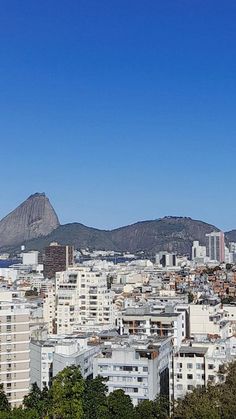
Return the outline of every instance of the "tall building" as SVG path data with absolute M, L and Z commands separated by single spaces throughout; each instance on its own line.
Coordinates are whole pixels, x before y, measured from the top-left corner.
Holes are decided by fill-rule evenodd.
M 13 291 L 0 290 L 0 381 L 3 385 L 4 390 L 12 407 L 22 404 L 24 396 L 29 392 L 30 378 L 30 365 L 29 346 L 30 340 L 29 317 L 29 311 L 23 302 L 13 297 Z
M 58 272 L 65 271 L 69 266 L 73 265 L 73 252 L 74 254 L 73 246 L 68 246 L 60 245 L 57 243 L 52 242 L 49 246 L 45 248 L 44 263 L 44 277 L 51 278 L 55 277 L 56 272 Z
M 208 238 L 207 247 L 207 255 L 211 261 L 216 261 L 221 263 L 225 261 L 225 247 L 224 234 L 221 230 L 220 232 L 212 232 L 208 234 L 206 234 L 207 240 Z
M 162 251 L 157 254 L 156 255 L 156 262 L 157 264 L 161 264 L 164 267 L 171 267 L 176 266 L 177 263 L 176 258 L 176 254 L 174 253 L 169 253 L 165 251 Z
M 199 244 L 199 241 L 195 241 L 193 242 L 192 251 L 192 260 L 201 260 L 203 263 L 206 257 L 206 247 Z
M 75 267 L 63 272 L 57 272 L 56 277 L 56 328 L 58 334 L 71 333 L 74 331 L 76 325 L 92 323 L 97 324 L 109 324 L 113 322 L 113 318 L 112 291 L 108 290 L 107 285 L 107 278 L 105 274 L 97 271 L 93 271 L 89 268 L 85 267 Z

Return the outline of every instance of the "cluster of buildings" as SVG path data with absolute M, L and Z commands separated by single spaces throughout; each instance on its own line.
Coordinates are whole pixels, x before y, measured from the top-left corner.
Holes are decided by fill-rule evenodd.
M 236 268 L 234 264 L 235 247 L 232 242 L 229 248 L 225 246 L 223 232 L 214 232 L 207 235 L 207 247 L 194 242 L 192 249 L 192 260 L 164 251 L 158 253 L 154 261 L 132 257 L 117 263 L 111 258 L 104 259 L 104 251 L 99 252 L 82 262 L 75 262 L 73 247 L 53 243 L 45 249 L 43 257 L 37 252 L 23 252 L 21 262 L 6 268 L 0 268 L 0 380 L 12 406 L 19 406 L 35 381 L 40 388 L 50 387 L 53 377 L 68 365 L 79 365 L 84 378 L 100 375 L 106 378 L 109 392 L 122 388 L 135 405 L 144 399 L 154 399 L 157 394 L 168 395 L 171 400 L 181 398 L 195 387 L 200 387 L 223 381 L 225 377 L 225 365 L 236 358 Z M 115 256 L 108 252 L 108 257 Z

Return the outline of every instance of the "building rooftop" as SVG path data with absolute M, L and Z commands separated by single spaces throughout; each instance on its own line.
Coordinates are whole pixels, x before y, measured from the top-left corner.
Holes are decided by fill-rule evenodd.
M 208 348 L 192 346 L 182 346 L 179 351 L 179 353 L 184 354 L 203 354 L 203 355 L 207 352 Z

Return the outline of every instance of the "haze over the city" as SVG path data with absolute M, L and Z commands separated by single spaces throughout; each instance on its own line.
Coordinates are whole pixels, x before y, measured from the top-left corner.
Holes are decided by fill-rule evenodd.
M 0 14 L 1 58 L 0 80 L 1 144 L 1 198 L 0 219 L 32 193 L 45 191 L 57 210 L 61 223 L 76 221 L 99 228 L 111 228 L 141 220 L 171 215 L 190 216 L 213 224 L 225 230 L 236 228 L 234 190 L 235 170 L 235 111 L 236 99 L 235 66 L 236 4 L 232 1 L 152 1 L 147 3 L 137 0 L 113 2 L 105 0 L 54 1 L 40 2 L 2 1 Z

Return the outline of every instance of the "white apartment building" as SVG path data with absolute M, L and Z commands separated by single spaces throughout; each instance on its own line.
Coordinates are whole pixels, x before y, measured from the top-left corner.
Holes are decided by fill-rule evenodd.
M 87 338 L 76 336 L 67 335 L 65 336 L 56 336 L 49 338 L 44 341 L 31 341 L 30 346 L 30 381 L 32 385 L 35 381 L 41 390 L 46 386 L 49 388 L 51 384 L 52 378 L 65 368 L 65 367 L 73 365 L 80 366 L 81 373 L 84 378 L 92 376 L 93 372 L 93 359 L 100 351 L 100 346 L 89 346 Z
M 84 378 L 93 377 L 93 363 L 94 357 L 100 353 L 100 346 L 89 346 L 87 343 L 87 338 L 83 343 L 81 338 L 70 342 L 66 339 L 56 344 L 55 349 L 53 363 L 53 376 L 57 375 L 61 371 L 66 367 L 73 365 L 81 367 L 80 368 L 81 373 Z
M 190 315 L 189 319 L 190 323 L 190 336 L 196 338 L 205 336 L 214 335 L 219 337 L 224 338 L 231 336 L 235 330 L 234 326 L 236 321 L 236 306 L 232 305 L 221 305 L 220 303 L 212 305 L 208 304 L 195 304 L 191 303 L 190 306 Z
M 206 258 L 206 246 L 201 246 L 199 243 L 199 241 L 195 241 L 193 242 L 192 251 L 192 260 L 194 261 L 198 261 L 202 263 L 204 263 L 204 262 Z
M 109 392 L 113 392 L 114 390 L 121 389 L 130 397 L 135 406 L 142 400 L 148 399 L 153 400 L 158 394 L 169 395 L 169 370 L 171 358 L 172 347 L 170 338 L 155 338 L 141 337 L 140 336 L 129 338 L 119 338 L 112 342 L 107 342 L 102 349 L 102 353 L 94 358 L 94 377 L 100 375 L 108 379 L 106 383 Z
M 222 366 L 235 359 L 236 355 L 236 337 L 233 336 L 226 339 L 219 339 L 212 342 L 208 341 L 202 342 L 195 342 L 181 347 L 179 351 L 173 356 L 173 381 L 171 385 L 173 399 L 183 398 L 188 391 L 192 391 L 196 387 L 200 388 L 205 386 L 209 383 L 215 384 L 224 381 L 224 372 Z
M 130 307 L 118 314 L 118 324 L 120 332 L 120 335 L 127 334 L 131 335 L 142 334 L 149 336 L 154 335 L 161 337 L 172 337 L 174 348 L 180 348 L 182 340 L 186 338 L 186 333 L 185 312 L 174 312 L 165 308 L 162 312 L 155 311 L 151 305 L 142 305 L 135 307 Z
M 22 255 L 22 264 L 25 265 L 38 265 L 38 258 L 39 252 L 37 251 L 30 251 L 28 252 L 23 252 Z
M 30 384 L 37 383 L 38 387 L 42 390 L 45 386 L 49 388 L 51 384 L 52 378 L 52 368 L 54 349 L 54 344 L 50 340 L 42 341 L 36 341 L 32 340 L 30 343 Z
M 97 323 L 113 323 L 113 317 L 112 294 L 107 287 L 107 281 L 106 274 L 101 272 L 93 271 L 90 268 L 80 267 L 70 268 L 66 271 L 56 273 L 56 325 L 58 334 L 72 333 L 76 324 L 85 324 L 90 321 Z
M 29 343 L 30 336 L 29 323 L 29 311 L 21 300 L 14 299 L 13 291 L 7 290 L 0 290 L 0 383 L 3 384 L 4 390 L 12 407 L 20 405 L 22 402 L 24 397 L 29 391 L 30 372 Z

